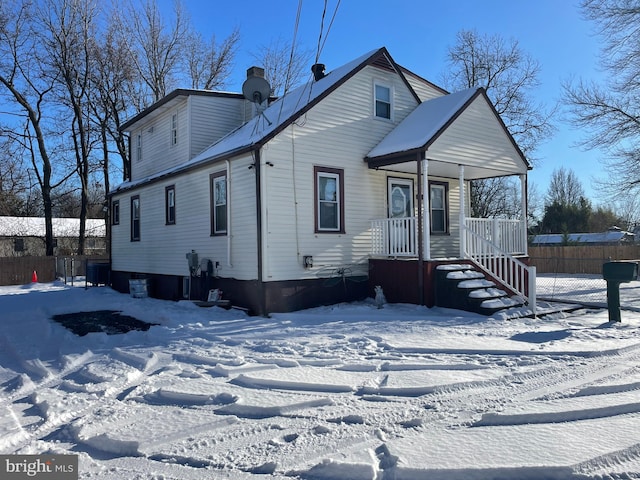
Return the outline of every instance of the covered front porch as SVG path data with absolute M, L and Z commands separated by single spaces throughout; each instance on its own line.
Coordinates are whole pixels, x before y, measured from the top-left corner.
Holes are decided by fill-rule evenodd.
M 387 195 L 388 210 L 385 217 L 371 220 L 371 278 L 375 282 L 378 278 L 387 292 L 405 302 L 415 291 L 419 303 L 431 306 L 434 302 L 433 289 L 434 269 L 444 263 L 468 263 L 513 295 L 519 296 L 535 310 L 535 269 L 527 265 L 527 172 L 530 167 L 482 89 L 473 89 L 425 101 L 364 158 L 370 168 L 387 171 L 389 176 Z M 472 181 L 516 175 L 520 182 L 520 213 L 513 218 L 471 218 L 470 186 Z M 416 193 L 392 178 L 407 175 L 415 182 Z M 395 208 L 393 204 L 402 205 L 404 197 L 411 198 L 404 203 L 405 208 Z

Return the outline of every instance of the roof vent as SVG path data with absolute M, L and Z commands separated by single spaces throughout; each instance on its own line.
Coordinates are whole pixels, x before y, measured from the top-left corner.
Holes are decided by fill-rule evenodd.
M 315 80 L 317 81 L 321 79 L 325 76 L 325 65 L 320 63 L 312 65 L 311 70 L 313 72 Z

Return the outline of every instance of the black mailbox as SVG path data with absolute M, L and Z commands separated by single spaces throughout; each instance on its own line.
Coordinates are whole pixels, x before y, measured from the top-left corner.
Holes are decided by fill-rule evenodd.
M 629 282 L 638 278 L 638 264 L 635 262 L 629 262 L 619 261 L 617 262 L 608 262 L 603 264 L 603 278 L 608 281 L 625 282 Z
M 603 277 L 607 282 L 607 302 L 610 322 L 621 322 L 620 309 L 620 296 L 619 289 L 620 283 L 625 283 L 638 279 L 638 262 L 619 261 L 617 262 L 608 262 L 603 264 Z

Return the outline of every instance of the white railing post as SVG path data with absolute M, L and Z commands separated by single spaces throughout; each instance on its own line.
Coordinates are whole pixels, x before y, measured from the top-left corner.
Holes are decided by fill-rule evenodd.
M 529 266 L 528 271 L 529 275 L 528 282 L 528 293 L 529 305 L 532 310 L 534 316 L 536 316 L 537 299 L 536 294 L 536 266 Z

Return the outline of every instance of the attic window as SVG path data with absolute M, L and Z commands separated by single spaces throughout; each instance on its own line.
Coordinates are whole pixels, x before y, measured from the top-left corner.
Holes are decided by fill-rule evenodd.
M 142 158 L 142 134 L 138 132 L 136 139 L 136 160 L 141 162 Z
M 376 83 L 374 86 L 374 103 L 375 117 L 380 118 L 391 119 L 392 104 L 391 99 L 391 88 L 385 85 Z
M 178 139 L 178 117 L 177 113 L 173 113 L 171 117 L 171 134 L 170 143 L 173 147 L 173 145 L 177 145 Z

